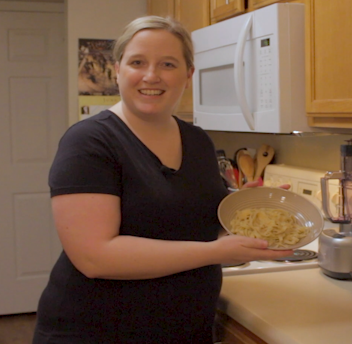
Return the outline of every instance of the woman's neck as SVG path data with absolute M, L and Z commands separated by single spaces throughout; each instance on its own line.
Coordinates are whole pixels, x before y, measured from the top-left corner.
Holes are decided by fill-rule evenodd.
M 110 110 L 118 116 L 131 130 L 137 134 L 140 132 L 160 133 L 164 133 L 170 130 L 174 130 L 177 125 L 175 119 L 171 116 L 167 117 L 157 116 L 151 117 L 153 116 L 143 118 L 132 113 L 125 107 L 122 101 L 112 106 Z

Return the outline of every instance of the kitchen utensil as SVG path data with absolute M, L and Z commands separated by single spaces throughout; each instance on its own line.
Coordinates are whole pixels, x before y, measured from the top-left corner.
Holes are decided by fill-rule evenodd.
M 338 279 L 352 279 L 352 230 L 350 226 L 352 215 L 352 140 L 348 140 L 346 145 L 340 145 L 341 161 L 341 169 L 337 172 L 327 172 L 321 180 L 321 189 L 322 193 L 323 209 L 326 216 L 331 222 L 340 224 L 340 228 L 339 232 L 333 229 L 324 230 L 319 240 L 318 262 L 321 269 L 327 276 Z M 334 216 L 330 208 L 329 181 L 336 178 L 339 182 L 340 188 L 338 200 L 338 215 Z
M 217 156 L 220 174 L 225 181 L 230 190 L 231 191 L 235 191 L 239 189 L 235 174 L 233 166 L 230 160 L 226 158 L 225 153 L 222 149 L 217 151 Z
M 241 154 L 239 157 L 238 161 L 239 167 L 244 175 L 247 181 L 249 182 L 253 181 L 254 169 L 254 161 L 252 157 L 248 154 Z
M 268 145 L 264 144 L 258 149 L 255 162 L 255 169 L 254 180 L 258 180 L 262 175 L 265 168 L 272 160 L 274 156 L 275 152 L 273 148 Z
M 334 229 L 324 229 L 319 238 L 319 242 L 318 263 L 325 275 L 337 279 L 352 280 L 352 231 L 338 232 Z
M 238 179 L 238 185 L 241 189 L 245 181 L 244 180 L 244 176 L 242 171 L 239 166 L 239 159 L 241 155 L 246 154 L 250 156 L 254 159 L 254 158 L 256 154 L 256 149 L 250 148 L 241 148 L 237 150 L 234 155 L 234 159 L 236 163 L 236 165 L 238 172 L 238 176 L 237 181 Z
M 235 155 L 235 158 L 238 171 L 238 186 L 240 189 L 243 185 L 243 174 L 241 169 L 239 165 L 239 159 L 241 155 L 246 154 L 246 149 L 244 148 L 239 150 L 238 150 Z
M 296 193 L 287 190 L 271 187 L 258 187 L 242 189 L 225 197 L 220 203 L 218 209 L 218 217 L 221 224 L 225 230 L 232 234 L 230 221 L 235 218 L 237 210 L 257 208 L 270 208 L 286 210 L 296 217 L 297 222 L 308 229 L 308 235 L 302 239 L 296 244 L 285 247 L 285 249 L 295 249 L 307 245 L 319 236 L 324 226 L 324 219 L 318 207 L 306 198 Z

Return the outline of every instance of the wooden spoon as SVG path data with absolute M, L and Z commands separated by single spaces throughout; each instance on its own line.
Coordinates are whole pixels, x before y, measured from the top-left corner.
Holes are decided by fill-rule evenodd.
M 273 158 L 275 153 L 274 149 L 271 146 L 264 144 L 258 149 L 256 157 L 256 165 L 255 169 L 254 180 L 258 180 L 261 175 L 262 175 L 265 168 L 271 161 Z
M 247 154 L 243 154 L 239 156 L 239 167 L 242 171 L 244 175 L 246 178 L 247 182 L 249 182 L 253 181 L 253 179 L 255 167 L 253 158 L 249 155 Z
M 247 150 L 244 148 L 239 150 L 238 150 L 235 156 L 237 168 L 238 168 L 238 187 L 241 189 L 243 185 L 243 173 L 240 167 L 240 162 L 239 164 L 240 156 L 244 154 L 248 154 Z

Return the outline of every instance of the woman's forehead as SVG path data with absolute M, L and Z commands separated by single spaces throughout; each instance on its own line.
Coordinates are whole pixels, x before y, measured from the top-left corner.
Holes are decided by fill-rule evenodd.
M 125 48 L 124 54 L 130 53 L 145 52 L 157 53 L 160 52 L 165 52 L 169 51 L 171 56 L 180 54 L 181 56 L 183 53 L 182 44 L 180 40 L 173 34 L 165 30 L 159 29 L 146 29 L 140 31 L 135 34 Z

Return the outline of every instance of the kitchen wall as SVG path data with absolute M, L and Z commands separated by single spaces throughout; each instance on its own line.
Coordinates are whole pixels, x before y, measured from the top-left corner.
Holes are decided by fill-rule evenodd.
M 68 43 L 67 41 L 68 55 L 68 116 L 70 125 L 78 121 L 78 81 L 77 77 L 78 61 L 78 38 L 103 39 L 117 39 L 121 32 L 124 26 L 134 19 L 147 14 L 147 0 L 98 0 L 65 0 L 67 19 Z

